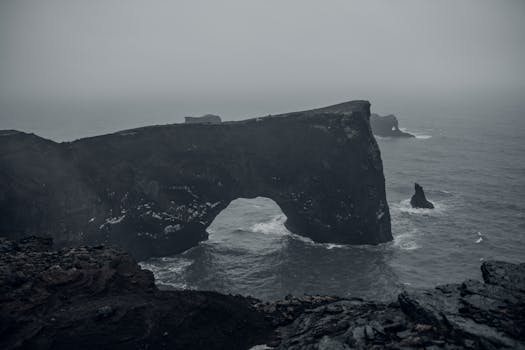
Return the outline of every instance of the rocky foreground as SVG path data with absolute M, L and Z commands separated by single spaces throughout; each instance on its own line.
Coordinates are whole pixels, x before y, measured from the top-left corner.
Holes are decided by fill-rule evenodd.
M 213 292 L 189 291 L 159 291 L 155 286 L 152 272 L 141 269 L 128 254 L 104 246 L 68 248 L 57 251 L 51 250 L 51 240 L 31 237 L 16 242 L 0 238 L 0 349 L 248 349 L 256 345 L 260 348 L 297 349 L 500 349 L 525 349 L 525 264 L 518 265 L 501 262 L 484 262 L 481 268 L 484 282 L 469 280 L 463 283 L 440 286 L 434 289 L 400 294 L 397 301 L 386 303 L 322 296 L 288 297 L 284 300 L 268 303 L 247 297 L 223 295 Z

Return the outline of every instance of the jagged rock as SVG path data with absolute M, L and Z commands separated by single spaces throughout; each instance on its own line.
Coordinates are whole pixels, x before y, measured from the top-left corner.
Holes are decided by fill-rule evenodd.
M 184 291 L 160 291 L 155 287 L 152 273 L 139 267 L 129 255 L 118 250 L 102 246 L 71 248 L 51 252 L 48 245 L 34 237 L 24 240 L 24 244 L 0 240 L 0 245 L 12 247 L 0 254 L 0 349 L 152 349 L 247 349 L 257 344 L 260 349 L 267 348 L 263 344 L 279 349 L 456 349 L 525 349 L 525 291 L 523 287 L 525 265 L 489 261 L 482 264 L 484 282 L 469 280 L 462 283 L 440 286 L 432 290 L 401 292 L 397 302 L 385 303 L 328 296 L 289 296 L 284 300 L 265 302 L 247 297 L 222 295 L 214 292 Z
M 491 261 L 483 263 L 482 268 L 485 283 L 469 280 L 461 284 L 444 285 L 431 290 L 404 292 L 399 295 L 397 303 L 378 303 L 356 299 L 350 300 L 341 298 L 337 301 L 308 309 L 300 313 L 293 322 L 281 325 L 277 332 L 279 341 L 278 349 L 319 349 L 330 343 L 334 348 L 349 349 L 490 349 L 525 349 L 525 291 L 522 283 L 525 276 L 525 264 L 516 265 L 508 263 Z
M 485 283 L 469 280 L 461 284 L 456 284 L 441 286 L 431 291 L 404 293 L 400 294 L 399 301 L 402 311 L 415 321 L 433 325 L 439 332 L 443 332 L 459 339 L 468 340 L 464 345 L 470 344 L 475 348 L 487 349 L 500 348 L 525 349 L 525 294 L 519 285 L 525 276 L 525 264 L 516 265 L 502 262 L 485 262 L 482 266 L 482 271 L 498 271 L 499 278 L 486 277 L 484 272 Z M 515 284 L 512 277 L 518 277 Z
M 373 133 L 378 136 L 385 137 L 416 137 L 409 133 L 404 132 L 399 129 L 397 117 L 394 115 L 380 116 L 376 114 L 371 114 L 370 121 Z
M 36 234 L 51 235 L 58 247 L 103 244 L 118 245 L 140 259 L 152 256 L 163 256 L 181 252 L 207 239 L 206 229 L 221 211 L 237 198 L 269 197 L 277 203 L 287 217 L 286 225 L 290 230 L 319 242 L 355 244 L 375 244 L 391 240 L 390 216 L 385 194 L 384 177 L 379 149 L 370 129 L 370 104 L 366 101 L 354 101 L 320 109 L 216 125 L 180 124 L 147 127 L 69 142 L 59 143 L 21 132 L 0 132 L 0 235 L 15 238 Z
M 152 272 L 141 269 L 129 255 L 114 249 L 102 247 L 83 247 L 54 251 L 34 250 L 29 243 L 40 244 L 35 238 L 31 238 L 18 248 L 0 254 L 0 349 L 228 349 L 246 349 L 253 345 L 267 341 L 271 330 L 269 321 L 265 319 L 263 313 L 254 309 L 252 299 L 223 295 L 213 292 L 181 291 L 160 291 L 155 287 Z M 19 273 L 24 275 L 22 282 Z
M 411 206 L 414 208 L 421 208 L 432 209 L 435 207 L 434 206 L 431 202 L 426 199 L 423 189 L 419 184 L 415 183 L 415 193 L 412 197 L 410 201 Z

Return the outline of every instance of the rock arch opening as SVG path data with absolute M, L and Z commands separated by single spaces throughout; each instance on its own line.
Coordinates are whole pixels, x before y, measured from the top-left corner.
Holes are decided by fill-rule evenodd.
M 234 200 L 214 218 L 213 222 L 208 226 L 207 231 L 210 235 L 225 237 L 232 234 L 247 232 L 259 233 L 277 235 L 284 235 L 290 233 L 285 226 L 286 216 L 275 201 L 267 197 L 256 197 L 254 198 L 238 198 Z

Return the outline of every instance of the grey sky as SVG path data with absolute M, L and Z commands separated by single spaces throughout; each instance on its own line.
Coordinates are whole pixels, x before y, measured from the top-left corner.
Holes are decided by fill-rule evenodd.
M 0 98 L 7 99 L 173 99 L 178 101 L 219 100 L 233 102 L 263 96 L 268 99 L 298 96 L 319 96 L 312 104 L 338 102 L 350 98 L 372 98 L 374 94 L 417 93 L 422 91 L 455 93 L 478 90 L 522 90 L 525 86 L 525 1 L 521 0 L 447 0 L 431 1 L 413 0 L 379 1 L 317 0 L 187 0 L 0 0 Z
M 52 95 L 193 94 L 207 91 L 219 93 L 295 89 L 310 85 L 343 87 L 357 85 L 399 86 L 403 88 L 475 87 L 480 85 L 523 86 L 525 54 L 525 1 L 515 1 L 339 1 L 271 0 L 258 1 L 242 0 L 211 1 L 93 0 L 2 0 L 0 7 L 1 31 L 0 52 L 2 92 L 6 94 Z

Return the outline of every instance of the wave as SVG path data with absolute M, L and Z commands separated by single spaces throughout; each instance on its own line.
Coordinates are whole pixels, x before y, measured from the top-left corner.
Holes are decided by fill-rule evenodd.
M 482 243 L 484 239 L 482 233 L 478 231 L 477 233 L 478 237 L 476 241 L 474 242 L 477 244 L 481 243 L 481 241 Z
M 410 199 L 405 199 L 400 202 L 396 205 L 393 206 L 393 209 L 397 209 L 402 212 L 414 215 L 423 215 L 430 216 L 443 214 L 447 210 L 447 206 L 441 202 L 431 201 L 434 205 L 434 209 L 413 208 L 410 203 Z
M 193 260 L 179 257 L 164 257 L 162 258 L 152 259 L 147 261 L 139 262 L 140 268 L 149 270 L 153 273 L 156 283 L 178 289 L 188 289 L 188 285 L 184 281 L 183 275 L 186 271 L 194 262 Z
M 271 220 L 257 223 L 251 226 L 248 230 L 249 231 L 257 233 L 261 233 L 271 235 L 283 236 L 290 235 L 293 234 L 287 230 L 284 224 L 287 218 L 284 214 L 280 214 L 271 218 Z
M 432 135 L 431 135 L 417 131 L 410 130 L 405 128 L 400 128 L 401 131 L 414 135 L 416 139 L 428 139 L 432 138 Z
M 395 235 L 394 236 L 393 245 L 398 248 L 404 250 L 414 250 L 420 248 L 420 245 L 418 245 L 415 239 L 417 231 L 416 230 L 412 230 L 401 234 Z
M 300 241 L 309 245 L 326 248 L 326 249 L 331 250 L 335 248 L 347 248 L 348 246 L 343 244 L 327 243 L 321 243 L 315 242 L 311 239 L 307 237 L 296 234 L 291 232 L 286 228 L 284 224 L 287 218 L 284 214 L 280 214 L 273 217 L 268 221 L 256 223 L 249 228 L 248 231 L 256 233 L 262 233 L 268 235 L 274 235 L 280 237 L 285 236 L 295 240 Z

